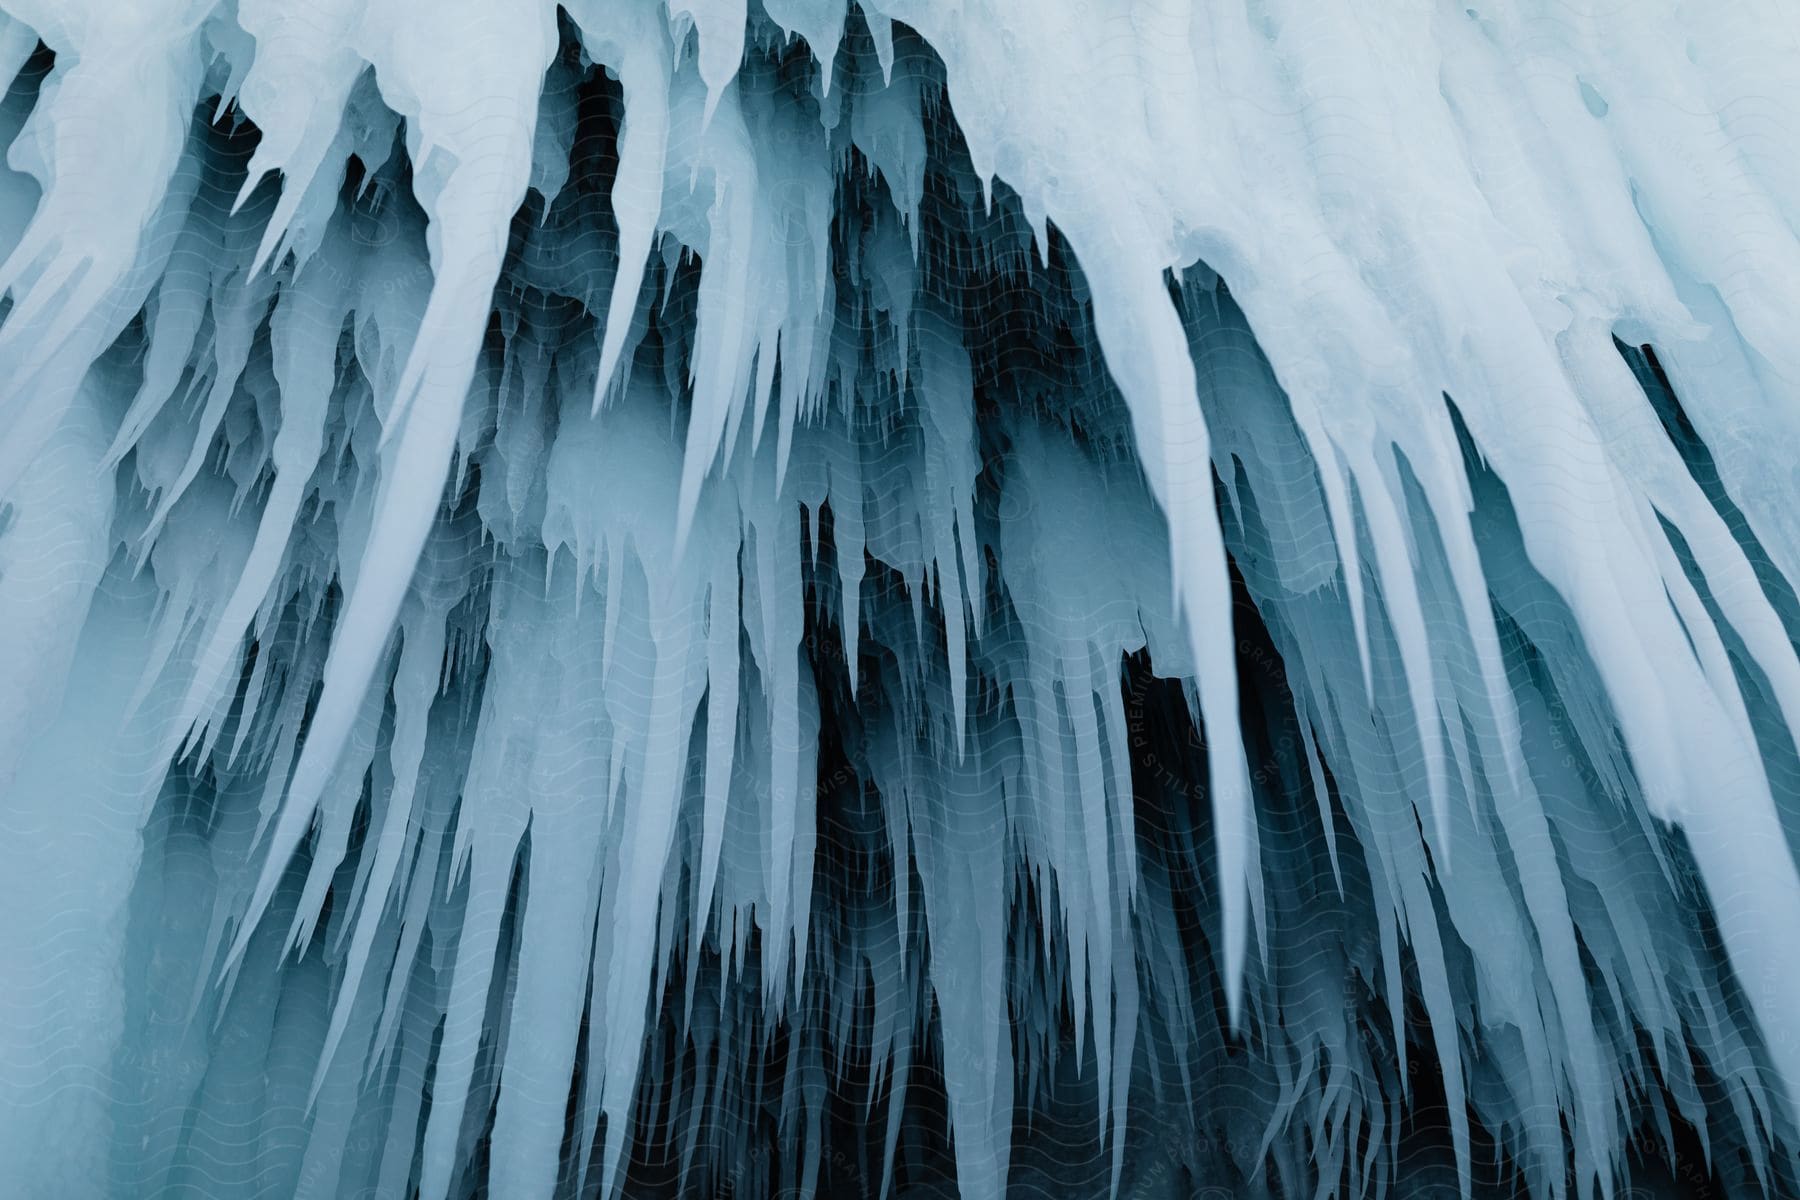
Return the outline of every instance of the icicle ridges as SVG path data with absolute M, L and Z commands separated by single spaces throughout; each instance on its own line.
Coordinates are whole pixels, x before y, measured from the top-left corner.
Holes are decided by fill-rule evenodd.
M 1793 439 L 1800 176 L 1744 106 L 1800 129 L 1800 51 L 1786 27 L 1737 15 L 1540 13 L 1537 6 L 1039 6 L 829 0 L 378 3 L 0 0 L 0 422 L 0 1080 L 0 1153 L 23 1194 L 735 1196 L 1515 1194 L 1557 1200 L 1668 1186 L 1776 1196 L 1798 1191 L 1800 823 L 1800 482 L 1778 456 Z

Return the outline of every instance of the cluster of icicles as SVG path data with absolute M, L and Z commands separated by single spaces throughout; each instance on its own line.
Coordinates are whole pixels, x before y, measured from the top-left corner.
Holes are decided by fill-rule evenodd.
M 0 0 L 0 254 L 0 1160 L 18 1195 L 407 1196 L 1407 1195 L 1623 1196 L 1631 1185 L 1793 1195 L 1800 1054 L 1800 757 L 1800 483 L 1799 50 L 1777 5 L 1118 0 L 749 0 Z

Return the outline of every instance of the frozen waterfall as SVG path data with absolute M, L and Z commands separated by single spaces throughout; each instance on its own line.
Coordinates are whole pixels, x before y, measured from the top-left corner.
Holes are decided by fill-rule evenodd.
M 31 1197 L 846 1198 L 1796 1197 L 1800 1179 L 1800 19 L 1784 0 L 0 0 L 0 1194 Z

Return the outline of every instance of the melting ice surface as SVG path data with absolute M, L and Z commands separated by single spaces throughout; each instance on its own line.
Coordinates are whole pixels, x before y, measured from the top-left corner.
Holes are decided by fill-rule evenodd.
M 1795 1195 L 1800 1065 L 1800 600 L 1800 51 L 1792 12 L 1774 1 L 860 0 L 0 0 L 0 723 L 0 1165 L 15 1196 L 1462 1196 Z

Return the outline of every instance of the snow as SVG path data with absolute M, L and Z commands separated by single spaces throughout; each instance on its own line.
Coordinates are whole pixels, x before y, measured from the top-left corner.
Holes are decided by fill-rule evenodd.
M 1778 5 L 1098 0 L 1032 6 L 914 0 L 0 1 L 0 422 L 0 892 L 0 1161 L 25 1164 L 24 1193 L 734 1194 L 1300 1194 L 1618 1195 L 1670 1168 L 1738 1195 L 1798 1189 L 1799 996 L 1800 480 L 1792 463 L 1800 306 L 1800 34 Z

